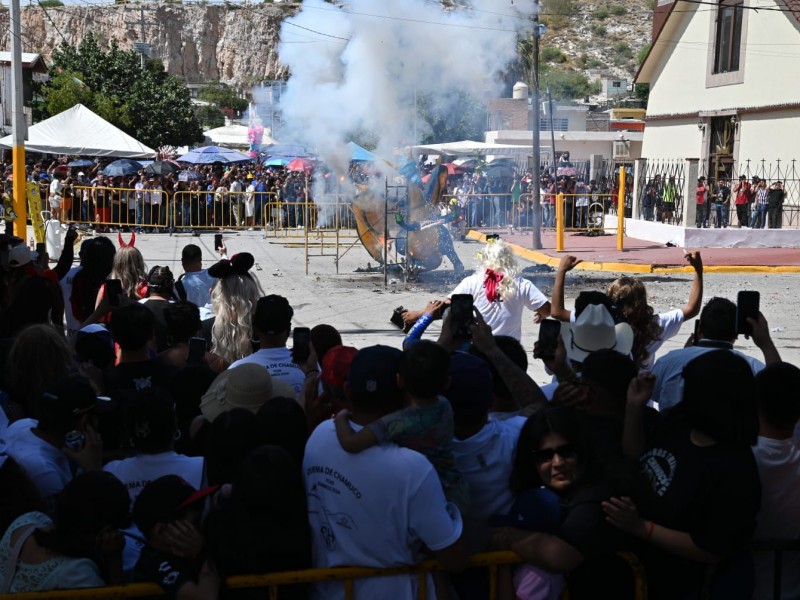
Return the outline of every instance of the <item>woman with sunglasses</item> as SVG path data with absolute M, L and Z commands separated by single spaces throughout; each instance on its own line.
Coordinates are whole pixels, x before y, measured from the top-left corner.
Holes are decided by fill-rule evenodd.
M 517 598 L 528 600 L 560 597 L 564 574 L 569 574 L 570 597 L 583 597 L 583 588 L 595 585 L 597 573 L 601 572 L 606 592 L 616 579 L 614 572 L 620 561 L 613 556 L 615 551 L 628 546 L 628 539 L 607 523 L 600 503 L 610 496 L 612 488 L 605 480 L 601 467 L 595 464 L 584 424 L 576 414 L 566 408 L 550 408 L 531 416 L 521 430 L 509 486 L 517 499 L 508 518 L 495 520 L 495 524 L 516 525 L 495 528 L 493 542 L 495 549 L 515 551 L 527 563 L 513 575 Z

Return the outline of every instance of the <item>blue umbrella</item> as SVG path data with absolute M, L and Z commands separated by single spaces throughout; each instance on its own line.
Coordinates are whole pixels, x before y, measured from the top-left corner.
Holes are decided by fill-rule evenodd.
M 178 181 L 184 182 L 199 181 L 203 180 L 204 178 L 201 174 L 195 171 L 185 170 L 179 172 L 178 177 Z
M 297 144 L 272 144 L 267 146 L 262 146 L 261 151 L 270 156 L 282 156 L 295 158 L 296 157 L 308 157 L 313 155 L 308 152 L 304 146 Z
M 68 167 L 85 167 L 94 166 L 95 162 L 91 160 L 87 159 L 78 159 L 68 163 Z
M 280 166 L 282 167 L 288 165 L 295 157 L 274 156 L 270 156 L 263 162 L 263 166 Z
M 108 164 L 103 170 L 103 174 L 110 177 L 130 175 L 137 173 L 143 168 L 139 162 L 128 159 L 120 159 Z
M 252 157 L 236 150 L 214 146 L 208 146 L 191 150 L 177 159 L 178 161 L 195 164 L 232 163 L 250 161 Z

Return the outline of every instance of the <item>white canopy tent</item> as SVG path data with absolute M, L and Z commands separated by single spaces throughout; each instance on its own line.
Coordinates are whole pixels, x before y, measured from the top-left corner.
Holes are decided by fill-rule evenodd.
M 27 139 L 24 144 L 27 151 L 55 154 L 97 156 L 119 158 L 156 158 L 156 152 L 108 122 L 81 104 L 77 104 L 71 108 L 28 128 Z M 12 148 L 12 135 L 0 139 L 0 147 Z
M 519 145 L 497 144 L 465 140 L 463 141 L 451 142 L 447 143 L 413 146 L 413 151 L 416 155 L 425 154 L 439 154 L 453 156 L 500 155 L 502 154 L 509 155 L 531 154 L 531 145 Z
M 248 148 L 250 144 L 248 138 L 248 127 L 243 125 L 235 124 L 227 124 L 224 126 L 204 131 L 204 135 L 208 144 L 225 147 L 242 148 Z M 269 129 L 265 129 L 263 134 L 261 143 L 265 145 L 277 143 L 270 135 Z

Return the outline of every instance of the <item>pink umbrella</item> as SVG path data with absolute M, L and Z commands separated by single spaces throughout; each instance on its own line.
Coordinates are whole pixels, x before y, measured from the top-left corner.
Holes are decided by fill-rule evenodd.
M 289 171 L 303 171 L 307 173 L 311 173 L 315 167 L 314 162 L 306 158 L 295 158 L 287 165 L 286 169 Z

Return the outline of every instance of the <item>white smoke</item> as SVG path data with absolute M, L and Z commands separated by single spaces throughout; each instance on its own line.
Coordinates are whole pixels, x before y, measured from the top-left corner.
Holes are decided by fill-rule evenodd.
M 300 12 L 282 24 L 279 58 L 290 69 L 290 78 L 281 103 L 283 141 L 300 142 L 312 148 L 338 173 L 345 173 L 350 154 L 345 146 L 355 133 L 365 134 L 376 141 L 376 153 L 390 159 L 395 148 L 417 142 L 429 127 L 416 116 L 415 96 L 427 95 L 433 99 L 439 112 L 456 116 L 462 108 L 454 104 L 457 90 L 463 90 L 482 100 L 497 93 L 501 85 L 496 75 L 516 57 L 516 35 L 530 28 L 529 18 L 533 5 L 532 0 L 474 0 L 468 5 L 445 11 L 438 0 L 354 0 L 341 7 L 319 0 L 304 0 Z

